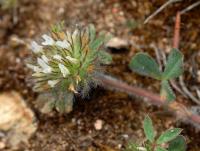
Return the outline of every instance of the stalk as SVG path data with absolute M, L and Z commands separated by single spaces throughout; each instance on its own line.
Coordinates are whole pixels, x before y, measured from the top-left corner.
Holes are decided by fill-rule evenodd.
M 188 110 L 186 106 L 180 103 L 175 101 L 167 105 L 166 104 L 167 101 L 160 97 L 160 96 L 149 91 L 144 89 L 129 85 L 128 84 L 117 79 L 104 74 L 98 73 L 97 73 L 95 77 L 95 79 L 99 81 L 101 86 L 102 86 L 107 89 L 111 89 L 110 88 L 123 92 L 133 95 L 139 96 L 145 98 L 152 104 L 160 107 L 161 106 L 167 107 L 169 111 L 173 113 L 177 118 L 182 120 L 183 122 L 187 122 L 191 123 L 199 128 L 200 128 L 200 116 L 192 113 Z

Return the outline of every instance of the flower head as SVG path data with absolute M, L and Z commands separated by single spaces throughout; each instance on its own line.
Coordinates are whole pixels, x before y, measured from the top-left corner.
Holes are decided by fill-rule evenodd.
M 105 52 L 99 50 L 105 39 L 105 35 L 100 34 L 98 38 L 95 38 L 96 33 L 94 28 L 92 25 L 86 28 L 77 28 L 73 31 L 67 31 L 63 28 L 59 27 L 60 28 L 54 27 L 50 35 L 44 34 L 42 37 L 44 41 L 40 45 L 35 42 L 32 42 L 32 49 L 34 53 L 33 56 L 32 63 L 26 65 L 34 72 L 33 77 L 36 82 L 36 91 L 57 91 L 59 94 L 62 90 L 66 93 L 70 93 L 74 94 L 78 93 L 85 94 L 89 89 L 91 83 L 95 81 L 93 77 L 94 75 L 100 67 L 101 64 L 107 63 L 107 61 L 105 63 L 105 58 L 108 59 L 110 56 Z

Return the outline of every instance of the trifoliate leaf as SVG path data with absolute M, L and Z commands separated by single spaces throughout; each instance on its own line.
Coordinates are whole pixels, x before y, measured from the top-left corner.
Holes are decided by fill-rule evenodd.
M 186 151 L 186 144 L 185 140 L 183 136 L 179 136 L 177 137 L 169 143 L 169 146 L 168 150 L 171 151 Z
M 173 91 L 168 82 L 169 81 L 164 80 L 163 82 L 162 80 L 161 86 L 161 90 L 160 94 L 163 99 L 169 101 L 170 102 L 174 100 L 175 100 L 176 97 Z
M 165 143 L 170 141 L 174 139 L 181 133 L 182 129 L 178 128 L 176 128 L 168 130 L 162 134 L 161 135 L 157 140 L 156 143 L 159 144 Z
M 163 80 L 167 80 L 172 79 L 178 77 L 182 74 L 183 70 L 183 55 L 180 51 L 176 49 L 172 49 L 172 50 L 169 55 L 168 58 L 165 68 L 164 72 L 163 73 L 162 78 Z
M 112 56 L 108 53 L 102 50 L 102 52 L 100 49 L 98 56 L 100 60 L 103 64 L 110 64 L 112 61 Z
M 139 74 L 151 77 L 157 79 L 161 79 L 161 70 L 160 72 L 159 67 L 155 60 L 147 54 L 145 53 L 139 53 L 137 54 L 132 58 L 130 63 L 129 66 L 133 71 Z
M 155 141 L 154 140 L 155 134 L 154 135 L 154 130 L 153 126 L 152 121 L 149 116 L 146 116 L 144 122 L 143 126 L 146 138 L 151 142 Z

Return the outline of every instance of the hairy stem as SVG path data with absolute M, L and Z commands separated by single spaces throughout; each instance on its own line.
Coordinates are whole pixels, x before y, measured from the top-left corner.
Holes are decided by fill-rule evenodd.
M 110 88 L 123 92 L 134 95 L 147 98 L 149 102 L 155 105 L 160 106 L 165 106 L 167 101 L 162 98 L 158 95 L 141 88 L 131 86 L 126 83 L 104 74 L 98 73 L 95 78 L 100 82 L 102 86 L 109 89 Z M 184 121 L 193 123 L 196 125 L 200 126 L 200 116 L 192 114 L 183 104 L 179 103 L 174 101 L 167 106 L 169 110 L 173 112 L 178 118 L 179 119 L 184 120 Z

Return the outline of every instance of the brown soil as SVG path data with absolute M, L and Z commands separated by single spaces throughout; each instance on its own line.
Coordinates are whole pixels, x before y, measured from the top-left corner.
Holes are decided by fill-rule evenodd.
M 16 38 L 28 43 L 33 39 L 37 39 L 42 34 L 48 31 L 51 25 L 61 20 L 65 21 L 69 27 L 77 23 L 85 25 L 89 23 L 95 24 L 97 30 L 104 30 L 111 33 L 116 36 L 130 41 L 132 45 L 128 51 L 122 51 L 112 52 L 113 58 L 113 63 L 106 67 L 106 73 L 132 84 L 158 92 L 159 90 L 159 83 L 148 78 L 141 77 L 131 72 L 128 68 L 128 64 L 131 57 L 137 52 L 142 50 L 155 56 L 155 52 L 149 45 L 153 44 L 161 49 L 169 50 L 172 42 L 174 21 L 176 13 L 195 1 L 195 0 L 175 4 L 168 7 L 147 24 L 142 24 L 145 18 L 165 2 L 164 0 L 156 0 L 152 1 L 140 0 L 73 0 L 22 0 L 13 17 L 13 11 L 0 11 L 0 69 L 0 91 L 17 90 L 25 98 L 36 113 L 38 119 L 39 127 L 37 132 L 30 140 L 28 145 L 22 144 L 20 150 L 41 151 L 56 151 L 85 150 L 91 151 L 96 150 L 102 150 L 109 151 L 110 148 L 122 150 L 129 141 L 143 140 L 144 136 L 142 129 L 142 122 L 146 113 L 151 116 L 155 124 L 157 131 L 160 132 L 168 128 L 175 127 L 179 127 L 183 128 L 183 135 L 186 137 L 189 151 L 200 151 L 200 134 L 192 125 L 184 124 L 178 121 L 173 117 L 166 114 L 163 109 L 151 106 L 139 98 L 130 96 L 126 94 L 100 88 L 95 89 L 89 97 L 85 99 L 77 99 L 73 112 L 67 115 L 62 116 L 57 114 L 50 116 L 43 115 L 33 106 L 37 95 L 31 90 L 32 84 L 24 79 L 30 75 L 29 71 L 25 66 L 25 60 L 30 54 L 27 46 L 22 43 L 15 43 Z M 192 66 L 191 57 L 200 50 L 200 29 L 199 7 L 182 16 L 181 32 L 181 43 L 180 47 L 185 56 L 186 65 L 186 70 L 184 76 L 188 87 L 200 84 L 191 75 L 188 68 Z M 183 98 L 178 92 L 177 100 L 189 105 L 195 105 L 191 100 Z M 100 131 L 94 129 L 94 122 L 99 119 L 103 120 L 103 127 Z M 18 18 L 17 22 L 13 24 L 13 18 Z M 135 45 L 140 47 L 139 49 Z

